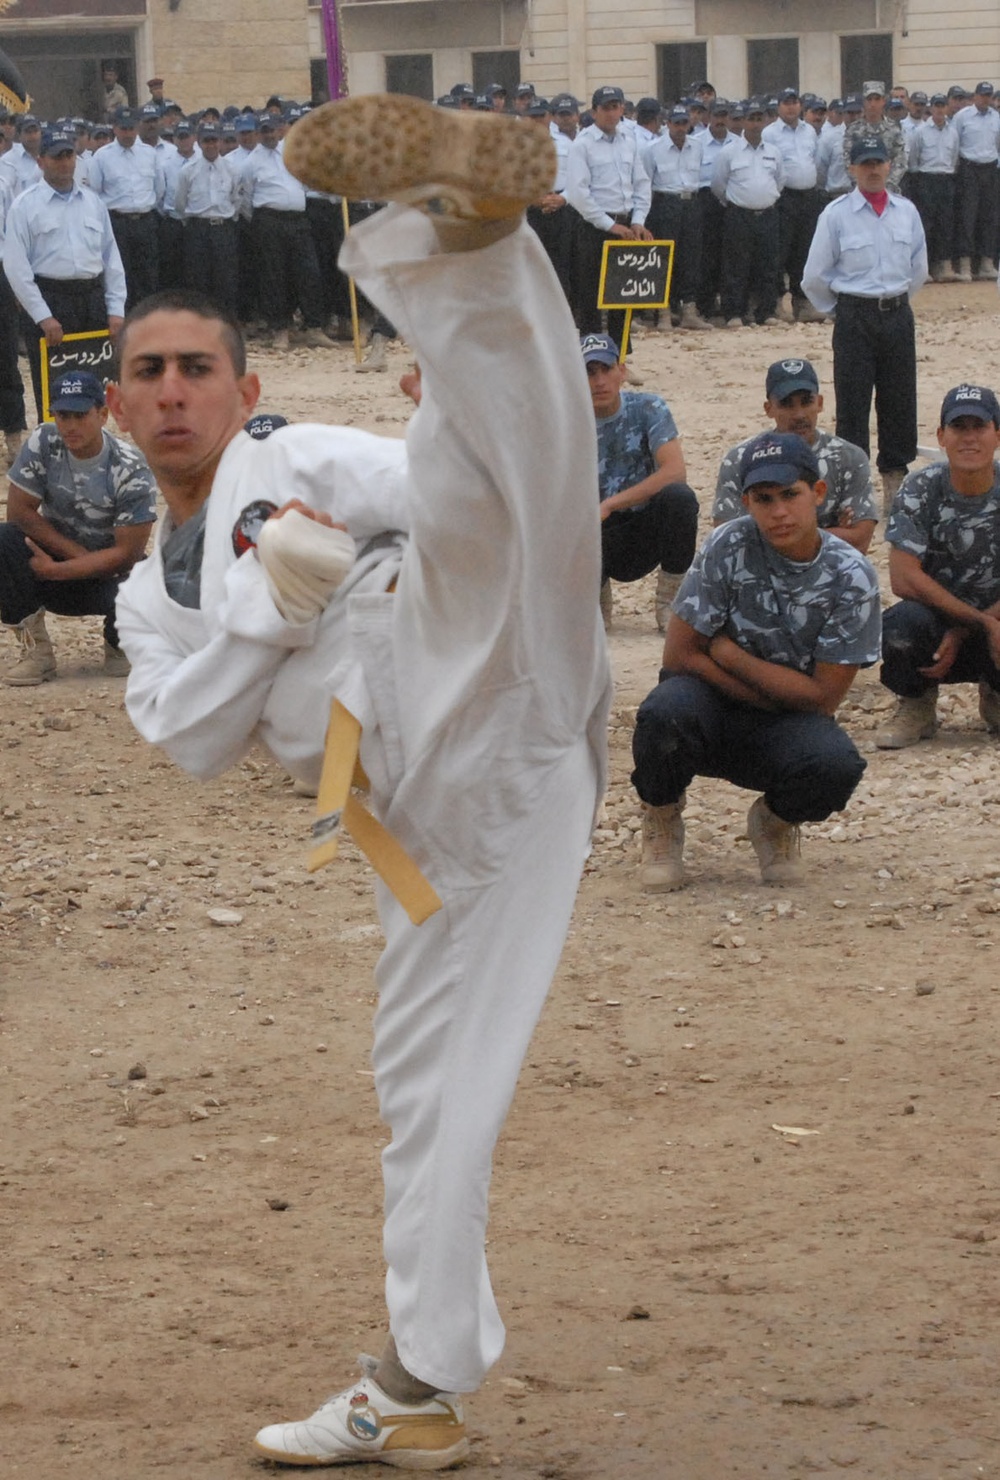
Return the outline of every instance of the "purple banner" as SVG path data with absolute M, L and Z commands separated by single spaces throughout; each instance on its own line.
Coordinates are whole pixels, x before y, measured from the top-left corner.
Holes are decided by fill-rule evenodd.
M 336 100 L 346 95 L 346 85 L 336 0 L 322 0 L 322 16 L 327 65 L 328 83 L 331 100 Z

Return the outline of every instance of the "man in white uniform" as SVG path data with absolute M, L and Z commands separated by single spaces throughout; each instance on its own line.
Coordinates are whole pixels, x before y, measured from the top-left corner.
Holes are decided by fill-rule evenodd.
M 567 929 L 602 777 L 609 675 L 596 600 L 600 565 L 598 522 L 580 487 L 598 487 L 592 414 L 571 316 L 542 247 L 521 213 L 551 185 L 555 159 L 547 133 L 502 116 L 433 109 L 411 98 L 362 97 L 314 111 L 288 135 L 286 162 L 310 187 L 356 198 L 404 199 L 419 211 L 393 205 L 352 232 L 340 263 L 415 348 L 422 368 L 422 400 L 403 445 L 346 429 L 292 426 L 259 443 L 241 431 L 259 389 L 243 368 L 239 336 L 206 305 L 200 313 L 147 304 L 124 329 L 115 416 L 147 454 L 170 511 L 155 553 L 124 587 L 118 608 L 121 640 L 133 665 L 126 703 L 140 732 L 200 776 L 218 773 L 260 738 L 295 777 L 317 781 L 331 696 L 362 722 L 361 756 L 375 813 L 436 891 L 443 907 L 417 929 L 385 886 L 377 894 L 387 946 L 379 964 L 373 1062 L 381 1112 L 392 1133 L 383 1159 L 389 1336 L 381 1358 L 306 1421 L 263 1428 L 255 1444 L 267 1457 L 298 1466 L 372 1460 L 419 1469 L 446 1468 L 467 1455 L 460 1394 L 475 1390 L 502 1350 L 504 1337 L 484 1254 L 491 1158 Z M 270 577 L 247 544 L 263 518 L 293 495 L 320 524 L 339 520 L 359 546 L 355 568 L 317 615 L 282 616 Z M 543 505 L 533 496 L 534 472 L 542 457 L 561 472 Z

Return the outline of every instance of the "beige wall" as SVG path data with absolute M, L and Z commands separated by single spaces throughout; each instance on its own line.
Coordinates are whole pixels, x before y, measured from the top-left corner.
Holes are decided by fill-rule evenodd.
M 167 0 L 149 0 L 147 28 L 149 75 L 155 73 L 165 78 L 167 95 L 176 99 L 187 112 L 211 103 L 221 106 L 228 102 L 263 104 L 268 94 L 277 93 L 300 99 L 310 96 L 309 19 L 305 0 L 183 0 L 177 11 L 170 12 Z

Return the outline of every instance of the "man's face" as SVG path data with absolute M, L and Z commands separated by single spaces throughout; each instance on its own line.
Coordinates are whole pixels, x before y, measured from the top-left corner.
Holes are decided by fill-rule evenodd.
M 981 114 L 985 113 L 991 104 L 992 100 L 991 95 L 980 94 L 976 94 L 973 98 L 974 105 Z
M 22 129 L 21 142 L 26 152 L 33 158 L 38 158 L 41 144 L 41 131 L 38 126 Z
M 880 122 L 883 116 L 885 107 L 885 97 L 877 94 L 863 98 L 863 114 L 867 123 L 874 124 Z
M 272 128 L 261 128 L 259 132 L 259 142 L 264 147 L 272 150 L 276 148 L 278 143 L 278 134 L 276 130 Z
M 910 116 L 917 121 L 921 121 L 925 115 L 925 106 L 921 103 L 910 100 L 908 105 Z
M 133 147 L 136 141 L 137 135 L 137 131 L 135 126 L 128 126 L 115 124 L 114 129 L 115 140 L 124 148 L 128 149 Z
M 226 346 L 221 323 L 187 312 L 154 312 L 130 327 L 125 338 L 119 383 L 108 388 L 110 407 L 121 429 L 131 434 L 158 479 L 173 486 L 196 483 L 201 474 L 213 469 L 228 443 L 252 413 L 259 394 L 259 382 L 253 373 L 238 377 Z
M 620 102 L 608 102 L 597 105 L 593 110 L 595 123 L 605 133 L 610 134 L 614 132 L 624 115 L 624 104 Z
M 668 123 L 668 130 L 671 141 L 678 149 L 682 149 L 687 141 L 690 134 L 692 125 L 688 122 L 681 123 L 672 121 Z
M 109 90 L 117 83 L 118 79 L 117 71 L 112 68 L 107 68 L 102 71 L 103 82 L 106 89 Z
M 504 112 L 507 105 L 507 99 L 505 94 L 501 93 L 495 93 L 490 96 L 490 106 L 492 111 L 497 112 Z
M 230 135 L 228 135 L 220 141 L 220 154 L 224 157 L 235 151 L 237 147 L 237 139 Z
M 597 361 L 589 361 L 586 367 L 593 408 L 597 417 L 605 417 L 615 414 L 621 405 L 621 389 L 624 382 L 625 372 L 621 364 L 617 362 L 609 366 Z
M 861 190 L 871 194 L 878 194 L 885 190 L 891 166 L 888 160 L 862 160 L 849 168 Z
M 561 110 L 554 115 L 557 127 L 561 133 L 572 139 L 576 137 L 579 121 L 578 114 L 567 110 Z
M 948 119 L 948 109 L 947 104 L 936 104 L 931 106 L 931 116 L 935 126 L 942 127 Z
M 196 141 L 193 134 L 175 135 L 175 145 L 180 155 L 184 158 L 189 158 L 193 156 Z
M 780 101 L 778 110 L 780 119 L 787 124 L 792 125 L 796 124 L 801 114 L 801 102 L 798 98 Z
M 709 128 L 712 135 L 715 139 L 720 139 L 724 138 L 730 128 L 730 120 L 728 115 L 724 114 L 713 114 L 710 119 Z
M 70 190 L 74 182 L 76 155 L 72 150 L 64 149 L 57 154 L 44 154 L 39 160 L 44 179 L 51 188 L 61 193 L 65 193 Z
M 158 143 L 160 135 L 160 127 L 159 120 L 155 118 L 141 120 L 138 131 L 138 136 L 141 142 L 152 147 Z
M 765 401 L 764 410 L 774 421 L 776 430 L 781 433 L 794 433 L 811 445 L 814 441 L 818 419 L 823 407 L 823 398 L 819 393 L 806 389 L 793 392 L 779 401 L 770 399 Z
M 949 466 L 955 473 L 966 474 L 985 473 L 991 468 L 1000 446 L 1000 432 L 992 421 L 983 421 L 975 415 L 960 416 L 947 425 L 938 429 L 938 442 L 948 459 Z
M 742 495 L 744 505 L 764 537 L 779 553 L 792 560 L 809 560 L 815 553 L 818 539 L 817 510 L 825 495 L 826 485 L 820 480 L 814 488 L 801 479 L 792 485 L 758 484 Z
M 743 132 L 746 139 L 755 148 L 760 142 L 763 129 L 765 125 L 765 116 L 760 112 L 746 115 Z
M 534 99 L 532 94 L 516 94 L 514 105 L 515 112 L 521 115 L 525 114 L 529 108 L 533 105 Z
M 805 114 L 805 121 L 813 127 L 818 133 L 826 119 L 826 110 L 819 108 L 809 108 Z
M 219 156 L 221 149 L 221 140 L 217 138 L 202 138 L 200 145 L 203 157 L 210 163 L 215 161 Z
M 93 136 L 92 145 L 92 151 L 95 153 L 100 149 L 107 146 L 111 141 L 111 137 L 105 134 Z
M 80 130 L 76 132 L 75 147 L 75 154 L 80 155 L 87 151 L 90 145 L 90 135 L 88 130 Z
M 948 117 L 951 117 L 967 105 L 968 99 L 964 97 L 949 97 L 947 104 Z
M 57 431 L 68 450 L 76 457 L 84 458 L 96 456 L 101 452 L 103 444 L 103 429 L 108 417 L 107 406 L 91 408 L 83 412 L 53 411 L 53 417 Z

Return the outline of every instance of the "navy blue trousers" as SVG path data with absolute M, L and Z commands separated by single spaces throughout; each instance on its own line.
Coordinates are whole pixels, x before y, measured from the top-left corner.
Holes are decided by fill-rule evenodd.
M 694 556 L 697 536 L 698 507 L 697 496 L 686 483 L 669 484 L 641 507 L 615 512 L 602 522 L 602 584 L 609 577 L 622 583 L 640 579 L 658 567 L 668 572 L 678 574 L 687 570 Z
M 60 616 L 97 615 L 104 617 L 104 638 L 112 647 L 119 647 L 115 622 L 115 604 L 119 582 L 117 578 L 93 578 L 74 581 L 45 581 L 38 578 L 30 567 L 31 552 L 21 531 L 16 525 L 3 522 L 0 526 L 0 622 L 15 626 L 42 607 Z
M 830 716 L 788 711 L 764 711 L 727 697 L 700 678 L 661 671 L 661 681 L 640 706 L 633 741 L 634 770 L 631 779 L 641 800 L 652 807 L 676 803 L 696 775 L 718 777 L 745 789 L 762 793 L 770 810 L 787 823 L 817 822 L 844 808 L 867 766 L 848 736 Z
M 918 670 L 933 663 L 933 655 L 945 633 L 952 624 L 932 609 L 915 600 L 902 600 L 883 614 L 883 660 L 880 672 L 881 682 L 900 697 L 919 697 L 936 682 L 924 677 Z M 947 683 L 983 682 L 1000 692 L 1000 670 L 992 661 L 985 635 L 976 629 L 967 636 L 950 671 L 940 682 Z

